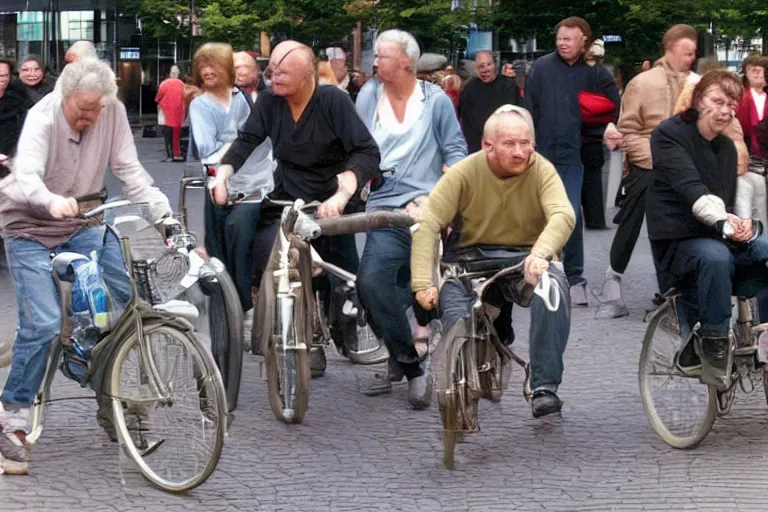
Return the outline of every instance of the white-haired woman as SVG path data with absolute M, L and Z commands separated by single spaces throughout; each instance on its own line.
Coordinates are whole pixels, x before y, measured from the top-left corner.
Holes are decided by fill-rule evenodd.
M 405 208 L 417 214 L 420 203 L 439 180 L 444 169 L 467 156 L 467 147 L 458 122 L 453 104 L 440 86 L 417 80 L 416 73 L 420 50 L 412 34 L 399 30 L 388 30 L 379 35 L 375 44 L 377 76 L 381 83 L 373 94 L 359 95 L 357 105 L 358 112 L 379 146 L 381 153 L 381 167 L 386 177 L 373 184 L 366 210 Z M 368 233 L 357 279 L 359 297 L 368 314 L 369 322 L 376 335 L 385 342 L 391 355 L 390 373 L 399 381 L 404 375 L 409 381 L 409 401 L 415 409 L 428 407 L 431 397 L 424 365 L 427 355 L 428 339 L 422 334 L 415 340 L 407 313 L 412 301 L 412 294 L 409 286 L 411 238 L 409 229 L 381 229 Z M 391 392 L 390 375 L 377 375 L 363 392 L 371 396 Z
M 152 186 L 152 179 L 139 162 L 125 107 L 116 98 L 115 76 L 108 65 L 92 58 L 84 58 L 65 67 L 58 81 L 60 92 L 47 95 L 29 111 L 19 143 L 12 176 L 0 183 L 0 221 L 7 243 L 8 266 L 14 281 L 19 315 L 11 369 L 1 396 L 0 429 L 0 450 L 4 458 L 3 467 L 5 471 L 25 472 L 30 453 L 26 440 L 30 407 L 44 375 L 49 346 L 60 330 L 60 310 L 58 294 L 50 274 L 50 254 L 66 250 L 87 256 L 96 251 L 104 280 L 117 304 L 125 305 L 131 299 L 131 287 L 117 237 L 98 223 L 78 217 L 80 210 L 95 206 L 94 202 L 78 203 L 74 198 L 98 194 L 104 186 L 105 172 L 109 168 L 122 184 L 124 196 L 133 201 L 151 203 L 150 220 L 165 223 L 171 212 L 167 197 Z M 108 412 L 98 416 L 108 433 L 115 435 Z
M 184 82 L 179 79 L 179 68 L 175 65 L 171 67 L 170 76 L 159 85 L 155 100 L 158 105 L 158 123 L 162 126 L 168 160 L 179 161 L 186 160 L 181 153 L 180 142 L 181 130 L 186 114 L 183 96 L 184 90 Z

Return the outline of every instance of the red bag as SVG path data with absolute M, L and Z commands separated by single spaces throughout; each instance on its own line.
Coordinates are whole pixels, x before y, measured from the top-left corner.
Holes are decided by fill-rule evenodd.
M 578 94 L 579 107 L 581 112 L 583 123 L 587 125 L 596 125 L 607 124 L 615 121 L 615 114 L 616 106 L 612 101 L 602 94 L 580 91 Z

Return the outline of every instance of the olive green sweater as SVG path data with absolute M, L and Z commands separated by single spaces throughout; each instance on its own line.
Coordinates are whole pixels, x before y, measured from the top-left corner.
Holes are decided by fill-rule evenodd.
M 412 289 L 416 292 L 433 286 L 434 255 L 440 232 L 458 218 L 460 225 L 460 246 L 464 247 L 484 244 L 523 247 L 532 247 L 531 252 L 537 256 L 556 258 L 571 235 L 575 222 L 575 215 L 563 185 L 553 165 L 537 152 L 529 168 L 521 175 L 503 179 L 496 176 L 490 168 L 484 151 L 479 151 L 453 166 L 441 179 L 429 195 L 422 221 L 413 237 L 411 259 Z

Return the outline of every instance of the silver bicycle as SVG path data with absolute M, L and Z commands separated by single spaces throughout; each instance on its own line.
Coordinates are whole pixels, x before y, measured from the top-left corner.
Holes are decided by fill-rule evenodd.
M 84 365 L 85 369 L 79 383 L 95 390 L 100 403 L 107 403 L 111 408 L 111 419 L 120 446 L 137 465 L 143 477 L 158 488 L 172 492 L 183 492 L 202 484 L 215 470 L 222 450 L 228 419 L 226 396 L 219 372 L 192 325 L 182 316 L 154 309 L 141 298 L 138 283 L 153 281 L 159 261 L 134 260 L 128 239 L 121 235 L 119 239 L 133 289 L 132 299 L 107 335 L 94 347 L 88 360 L 80 359 L 73 345 L 72 292 L 74 280 L 73 262 L 83 255 L 65 252 L 55 255 L 52 260 L 52 274 L 61 296 L 61 335 L 51 343 L 44 379 L 34 401 L 27 441 L 34 444 L 42 433 L 46 406 L 50 401 L 52 383 L 58 366 Z M 83 217 L 94 217 L 108 210 L 132 205 L 129 201 L 117 201 L 91 209 Z

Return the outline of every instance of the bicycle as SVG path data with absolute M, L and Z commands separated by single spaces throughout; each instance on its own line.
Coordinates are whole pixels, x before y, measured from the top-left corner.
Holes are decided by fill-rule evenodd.
M 184 284 L 186 290 L 182 296 L 176 298 L 190 300 L 202 313 L 201 318 L 191 321 L 205 341 L 210 340 L 211 351 L 224 383 L 227 395 L 228 408 L 230 412 L 236 410 L 242 373 L 244 328 L 244 314 L 236 287 L 223 262 L 214 257 L 202 256 L 198 250 L 198 239 L 187 230 L 187 192 L 192 189 L 205 189 L 205 179 L 198 177 L 188 177 L 181 180 L 177 218 L 181 225 L 182 231 L 177 237 L 176 248 L 190 257 L 190 270 Z M 155 297 L 152 304 L 156 304 L 162 299 Z
M 432 357 L 430 369 L 431 377 L 434 381 L 443 428 L 444 466 L 448 469 L 454 469 L 455 445 L 460 438 L 480 430 L 478 418 L 478 405 L 481 398 L 494 402 L 500 401 L 511 374 L 510 361 L 514 362 L 524 370 L 523 397 L 529 403 L 532 395 L 529 364 L 501 341 L 493 323 L 498 310 L 486 303 L 486 293 L 491 285 L 499 281 L 522 278 L 525 260 L 529 253 L 524 251 L 495 249 L 468 254 L 457 261 L 443 262 L 444 280 L 457 280 L 472 291 L 473 303 L 471 316 L 467 319 L 459 319 L 446 331 Z M 543 298 L 550 312 L 558 310 L 560 296 L 556 286 L 550 286 L 549 276 L 546 272 L 534 291 Z
M 74 325 L 72 319 L 73 261 L 84 258 L 81 254 L 64 252 L 52 256 L 51 272 L 61 297 L 61 334 L 51 342 L 44 377 L 33 404 L 27 441 L 33 445 L 42 433 L 46 404 L 51 402 L 51 386 L 60 360 L 63 370 L 74 364 L 86 367 L 80 385 L 89 386 L 111 405 L 112 419 L 120 447 L 137 465 L 143 477 L 156 487 L 169 492 L 183 492 L 194 488 L 206 481 L 216 468 L 222 450 L 228 418 L 224 388 L 216 366 L 190 323 L 184 318 L 166 311 L 154 309 L 141 298 L 139 284 L 152 281 L 157 261 L 134 260 L 128 238 L 118 235 L 132 287 L 132 298 L 109 332 L 94 347 L 87 361 L 78 355 L 71 336 Z M 129 201 L 117 201 L 101 205 L 81 215 L 85 218 L 92 218 L 108 210 L 132 205 Z
M 675 362 L 675 354 L 682 349 L 694 334 L 696 325 L 686 339 L 682 339 L 676 304 L 680 292 L 673 288 L 661 296 L 662 304 L 646 315 L 647 327 L 640 356 L 638 378 L 645 415 L 653 431 L 669 446 L 679 449 L 692 449 L 704 440 L 710 431 L 716 418 L 730 412 L 738 388 L 747 393 L 754 391 L 757 374 L 762 374 L 764 393 L 768 401 L 768 361 L 758 352 L 757 339 L 760 334 L 768 329 L 768 323 L 755 325 L 756 300 L 742 297 L 737 298 L 738 317 L 729 334 L 730 350 L 730 374 L 726 380 L 731 383 L 724 391 L 701 383 L 697 373 L 686 374 L 679 370 Z M 750 383 L 748 390 L 745 382 Z
M 303 200 L 289 201 L 270 200 L 275 205 L 283 208 L 276 240 L 262 279 L 256 310 L 262 320 L 258 328 L 254 325 L 253 344 L 261 340 L 271 408 L 277 419 L 289 423 L 302 423 L 309 401 L 309 351 L 315 342 L 323 342 L 315 337 L 322 314 L 312 290 L 312 270 L 315 265 L 349 283 L 354 283 L 355 275 L 324 261 L 313 252 L 309 242 L 322 235 L 331 236 L 363 232 L 386 227 L 410 227 L 414 221 L 403 211 L 379 211 L 366 214 L 354 214 L 324 219 L 311 219 L 304 211 L 317 207 L 317 203 L 304 204 Z M 322 336 L 328 340 L 329 333 Z M 363 314 L 361 307 L 358 314 Z

